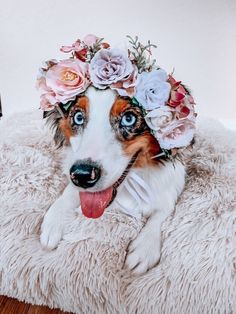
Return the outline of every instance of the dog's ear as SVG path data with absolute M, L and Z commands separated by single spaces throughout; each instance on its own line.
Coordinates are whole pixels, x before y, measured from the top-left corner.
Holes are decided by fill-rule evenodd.
M 62 117 L 59 111 L 55 108 L 55 109 L 48 111 L 44 111 L 43 114 L 43 118 L 46 119 L 46 123 L 54 133 L 54 140 L 57 147 L 58 148 L 62 147 L 65 141 L 65 138 L 60 128 L 60 122 L 62 118 Z

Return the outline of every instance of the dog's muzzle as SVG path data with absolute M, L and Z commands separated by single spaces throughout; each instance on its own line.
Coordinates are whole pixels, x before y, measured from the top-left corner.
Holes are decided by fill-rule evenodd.
M 70 171 L 70 176 L 71 180 L 76 186 L 84 188 L 84 189 L 93 187 L 101 177 L 101 170 L 99 166 L 95 163 L 86 161 L 76 162 L 71 168 Z

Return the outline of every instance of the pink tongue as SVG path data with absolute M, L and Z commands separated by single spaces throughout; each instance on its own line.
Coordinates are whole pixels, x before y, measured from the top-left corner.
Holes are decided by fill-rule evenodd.
M 113 191 L 113 187 L 110 187 L 105 190 L 98 192 L 90 193 L 92 192 L 80 192 L 80 196 L 81 208 L 84 215 L 89 218 L 97 218 L 101 216 L 104 212 L 105 209 L 108 205 L 112 199 Z

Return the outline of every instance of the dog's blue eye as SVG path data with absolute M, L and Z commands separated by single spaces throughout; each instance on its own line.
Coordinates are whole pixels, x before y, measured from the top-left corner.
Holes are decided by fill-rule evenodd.
M 74 123 L 77 125 L 83 125 L 84 121 L 84 118 L 82 112 L 77 112 L 77 114 L 76 112 L 74 116 L 73 120 L 74 118 Z
M 125 127 L 129 127 L 134 125 L 136 122 L 136 116 L 134 114 L 130 113 L 126 113 L 126 115 L 125 113 L 121 120 L 121 125 Z

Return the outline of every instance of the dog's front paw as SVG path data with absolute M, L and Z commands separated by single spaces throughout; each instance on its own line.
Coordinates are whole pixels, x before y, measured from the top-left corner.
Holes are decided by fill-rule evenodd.
M 128 249 L 128 251 L 125 263 L 125 268 L 127 268 L 131 270 L 134 274 L 140 274 L 145 272 L 154 266 L 159 262 L 160 258 L 160 250 L 161 248 L 160 243 L 160 239 L 152 238 L 151 238 L 144 234 L 144 236 L 141 232 L 138 237 L 132 242 L 131 243 Z
M 46 215 L 42 224 L 41 229 L 40 241 L 43 248 L 48 250 L 52 250 L 57 247 L 63 235 L 63 226 L 61 222 L 55 217 L 50 217 L 52 216 L 46 214 Z

